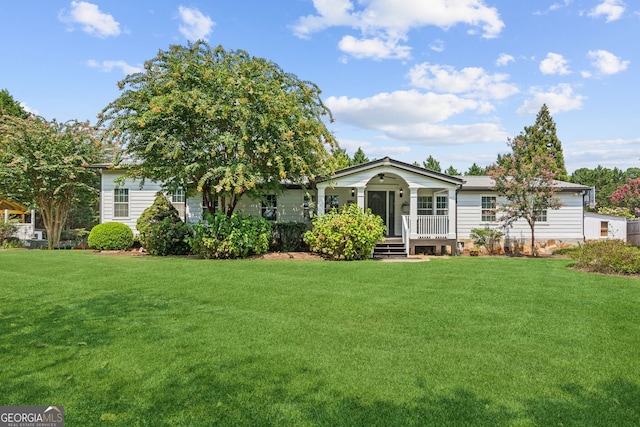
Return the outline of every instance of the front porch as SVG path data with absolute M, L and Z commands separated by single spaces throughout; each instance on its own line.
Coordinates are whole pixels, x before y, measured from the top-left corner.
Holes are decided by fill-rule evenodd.
M 463 184 L 460 179 L 412 165 L 385 158 L 376 161 L 342 170 L 329 180 L 317 184 L 317 206 L 319 215 L 345 204 L 355 203 L 363 210 L 369 209 L 375 214 L 381 217 L 387 229 L 387 238 L 401 238 L 405 255 L 412 255 L 419 251 L 430 251 L 434 253 L 456 253 L 457 238 L 456 233 L 457 190 Z

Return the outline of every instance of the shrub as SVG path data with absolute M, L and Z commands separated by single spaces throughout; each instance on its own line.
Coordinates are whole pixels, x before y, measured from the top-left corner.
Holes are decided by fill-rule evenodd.
M 474 244 L 479 247 L 485 247 L 489 253 L 493 255 L 500 246 L 500 241 L 504 233 L 496 229 L 491 229 L 488 227 L 483 228 L 475 228 L 471 230 L 470 237 L 474 240 Z
M 13 224 L 9 222 L 5 223 L 6 222 L 1 222 L 0 225 L 0 245 L 2 245 L 5 241 L 5 240 L 9 241 L 17 231 L 17 227 Z
M 127 250 L 133 245 L 133 232 L 127 225 L 115 222 L 109 222 L 94 226 L 88 236 L 88 244 L 90 248 L 101 250 Z
M 307 224 L 302 222 L 286 222 L 284 223 L 275 223 L 272 228 L 272 241 L 271 250 L 287 252 L 296 251 L 307 249 L 303 240 L 303 236 L 307 229 Z
M 575 267 L 582 268 L 595 272 L 615 274 L 640 274 L 640 248 L 634 246 L 626 243 L 620 240 L 604 240 L 589 242 L 578 246 L 576 250 L 568 254 L 575 262 Z
M 373 250 L 377 242 L 384 238 L 385 228 L 382 218 L 374 214 L 368 208 L 365 213 L 355 204 L 343 206 L 339 212 L 334 210 L 326 214 L 313 219 L 313 229 L 304 234 L 304 240 L 309 246 L 311 251 L 317 252 L 323 256 L 332 259 L 358 260 L 371 258 Z
M 142 246 L 151 254 L 164 256 L 169 255 L 181 255 L 189 253 L 189 246 L 185 240 L 189 234 L 189 228 L 181 219 L 178 212 L 163 193 L 158 192 L 152 205 L 143 211 L 142 215 L 137 220 L 136 227 L 139 232 L 139 239 Z
M 230 258 L 244 258 L 250 255 L 266 253 L 269 249 L 271 237 L 271 223 L 261 217 L 246 216 L 235 213 L 230 217 L 219 212 L 214 216 L 207 214 L 205 222 L 201 222 L 193 226 L 193 233 L 187 240 L 193 254 L 209 259 Z

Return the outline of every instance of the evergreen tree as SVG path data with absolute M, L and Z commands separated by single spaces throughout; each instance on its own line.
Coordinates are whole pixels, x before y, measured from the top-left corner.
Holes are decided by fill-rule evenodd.
M 336 165 L 335 169 L 338 170 L 342 169 L 347 168 L 352 165 L 351 160 L 348 154 L 344 148 L 336 148 L 332 154 L 335 161 Z
M 519 153 L 521 158 L 525 161 L 529 161 L 538 154 L 550 153 L 554 160 L 554 170 L 557 171 L 556 179 L 566 181 L 569 179 L 566 171 L 561 143 L 557 137 L 556 132 L 556 126 L 546 105 L 543 105 L 538 114 L 534 125 L 530 126 L 525 126 L 524 131 L 518 137 L 523 143 L 522 148 L 523 152 Z
M 465 174 L 467 176 L 481 176 L 486 175 L 486 169 L 482 168 L 479 166 L 474 162 L 473 164 L 468 170 Z
M 461 175 L 461 173 L 451 165 L 449 168 L 444 171 L 445 174 L 453 176 L 457 176 Z
M 433 156 L 429 155 L 429 156 L 423 163 L 423 168 L 431 170 L 437 172 L 442 172 L 440 164 Z
M 367 158 L 365 154 L 361 147 L 360 146 L 356 152 L 355 152 L 351 162 L 351 166 L 367 163 L 370 161 L 368 157 Z

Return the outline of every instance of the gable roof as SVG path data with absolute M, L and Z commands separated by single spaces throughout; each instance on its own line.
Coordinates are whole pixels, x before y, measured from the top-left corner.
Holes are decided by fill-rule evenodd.
M 333 179 L 336 179 L 358 173 L 376 169 L 382 166 L 388 166 L 423 176 L 458 185 L 462 185 L 464 181 L 460 178 L 430 170 L 417 166 L 392 159 L 388 157 L 384 157 L 384 158 L 353 166 L 336 171 L 331 177 L 318 178 L 317 182 L 321 182 Z
M 11 214 L 21 214 L 25 213 L 29 211 L 29 209 L 17 202 L 4 198 L 0 198 L 0 213 L 8 209 Z

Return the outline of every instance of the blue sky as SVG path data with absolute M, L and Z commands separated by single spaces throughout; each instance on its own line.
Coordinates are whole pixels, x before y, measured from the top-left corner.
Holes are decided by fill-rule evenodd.
M 287 0 L 275 1 L 253 0 L 130 1 L 102 0 L 81 1 L 37 0 L 4 2 L 0 10 L 0 84 L 29 109 L 46 118 L 92 120 L 110 102 L 120 95 L 116 84 L 128 73 L 136 72 L 161 49 L 201 38 L 227 49 L 242 49 L 278 63 L 284 70 L 317 84 L 336 121 L 327 125 L 351 155 L 360 146 L 371 159 L 387 156 L 411 163 L 433 155 L 444 169 L 451 165 L 464 173 L 474 162 L 483 167 L 494 162 L 498 154 L 509 151 L 505 142 L 533 123 L 542 104 L 546 102 L 555 121 L 569 173 L 581 167 L 640 167 L 640 4 L 635 0 Z

